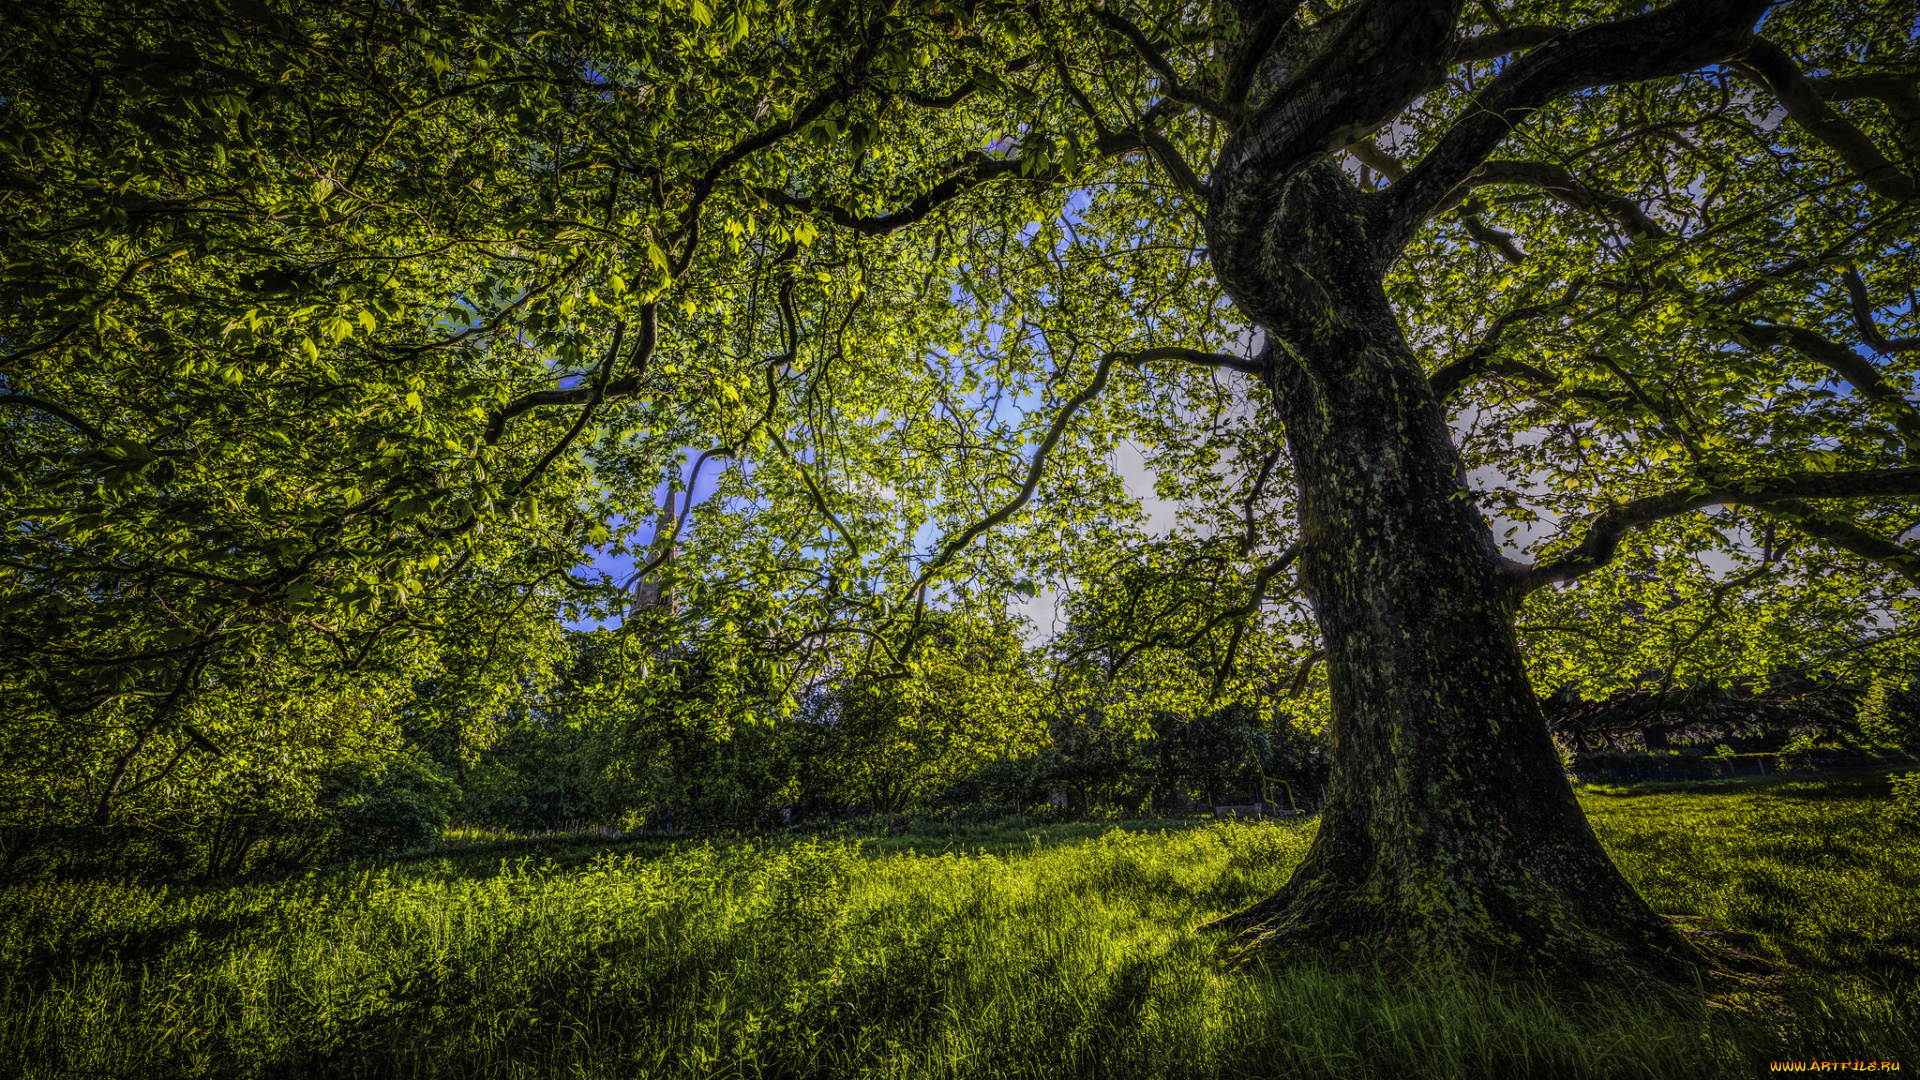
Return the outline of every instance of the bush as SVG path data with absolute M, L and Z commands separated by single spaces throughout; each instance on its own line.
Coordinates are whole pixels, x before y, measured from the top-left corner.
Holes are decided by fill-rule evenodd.
M 1886 819 L 1898 827 L 1920 830 L 1920 771 L 1891 777 L 1892 803 L 1886 814 Z
M 379 856 L 438 846 L 459 790 L 422 754 L 411 753 L 382 761 L 353 762 L 334 767 L 323 775 L 318 801 L 324 819 L 336 830 L 334 853 L 341 857 Z

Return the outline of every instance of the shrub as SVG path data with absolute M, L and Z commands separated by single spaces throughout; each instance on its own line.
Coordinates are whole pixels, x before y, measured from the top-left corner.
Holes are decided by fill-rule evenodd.
M 325 818 L 336 830 L 335 852 L 342 857 L 386 855 L 438 845 L 459 791 L 423 754 L 411 753 L 380 761 L 353 762 L 334 767 L 323 776 L 318 802 Z
M 1897 826 L 1912 829 L 1920 829 L 1920 771 L 1891 777 L 1892 802 L 1885 819 Z

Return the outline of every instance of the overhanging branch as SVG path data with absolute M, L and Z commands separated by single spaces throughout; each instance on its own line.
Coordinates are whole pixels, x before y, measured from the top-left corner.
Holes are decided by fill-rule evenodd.
M 1586 28 L 1553 38 L 1509 63 L 1407 176 L 1382 194 L 1383 243 L 1387 252 L 1398 252 L 1444 198 L 1472 175 L 1518 124 L 1544 105 L 1585 88 L 1636 82 L 1680 74 L 1739 53 L 1751 43 L 1753 23 L 1771 6 L 1771 0 L 1680 0 L 1646 14 Z
M 1827 368 L 1851 384 L 1862 397 L 1879 405 L 1890 414 L 1894 424 L 1908 444 L 1910 454 L 1920 454 L 1920 414 L 1902 394 L 1886 383 L 1873 363 L 1858 353 L 1813 331 L 1792 325 L 1745 323 L 1738 328 L 1740 336 L 1755 345 L 1763 347 L 1786 346 Z
M 1562 28 L 1544 25 L 1527 25 L 1460 40 L 1456 46 L 1451 58 L 1453 62 L 1458 63 L 1493 60 L 1510 54 L 1535 48 L 1567 33 Z
M 1819 141 L 1834 150 L 1869 190 L 1897 202 L 1906 202 L 1917 194 L 1914 179 L 1883 155 L 1867 135 L 1831 108 L 1786 52 L 1765 38 L 1756 38 L 1733 68 L 1761 83 L 1778 98 L 1789 119 Z
M 1881 332 L 1874 317 L 1870 298 L 1865 284 L 1856 270 L 1850 267 L 1842 273 L 1842 279 L 1848 291 L 1851 311 L 1863 339 L 1877 351 L 1884 353 L 1898 353 L 1920 349 L 1920 337 L 1889 339 Z
M 1620 540 L 1632 528 L 1715 505 L 1747 505 L 1764 509 L 1791 501 L 1876 497 L 1907 498 L 1920 497 L 1920 467 L 1903 468 L 1846 472 L 1795 472 L 1735 481 L 1703 490 L 1685 489 L 1644 497 L 1615 505 L 1596 516 L 1582 541 L 1561 559 L 1517 571 L 1515 585 L 1521 595 L 1548 584 L 1569 581 L 1606 565 L 1615 557 Z
M 46 414 L 62 421 L 82 434 L 91 442 L 97 444 L 105 441 L 105 436 L 94 426 L 60 405 L 31 395 L 15 394 L 0 394 L 0 406 L 13 406 L 30 408 Z
M 1065 402 L 1031 458 L 1025 479 L 1018 493 L 998 510 L 963 530 L 959 536 L 943 545 L 941 551 L 926 564 L 906 592 L 909 597 L 921 591 L 947 563 L 977 537 L 1008 520 L 1029 502 L 1037 490 L 1049 457 L 1075 414 L 1104 390 L 1109 381 L 1112 368 L 1117 364 L 1132 366 L 1158 360 L 1175 360 L 1233 369 L 1259 374 L 1254 365 L 1239 358 L 1180 347 L 1159 347 L 1133 351 L 1107 352 L 1096 364 L 1094 377 L 1088 385 Z
M 1088 10 L 1104 27 L 1123 38 L 1162 82 L 1161 94 L 1168 99 L 1200 110 L 1230 123 L 1237 121 L 1240 111 L 1237 107 L 1215 100 L 1182 83 L 1168 61 L 1137 26 L 1123 16 L 1107 8 L 1104 0 L 1095 0 Z
M 1564 166 L 1548 162 L 1503 160 L 1484 162 L 1433 208 L 1431 214 L 1442 213 L 1463 201 L 1471 190 L 1482 186 L 1507 185 L 1535 188 L 1571 208 L 1605 214 L 1633 237 L 1662 238 L 1668 235 L 1667 231 L 1647 216 L 1643 209 L 1631 199 L 1597 191 L 1577 178 Z

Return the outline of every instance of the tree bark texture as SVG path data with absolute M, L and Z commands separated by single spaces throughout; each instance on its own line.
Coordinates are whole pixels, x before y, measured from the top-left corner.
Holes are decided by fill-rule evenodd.
M 1300 580 L 1324 635 L 1332 702 L 1332 784 L 1320 829 L 1308 855 L 1281 892 L 1217 925 L 1255 933 L 1260 941 L 1336 946 L 1357 942 L 1415 962 L 1616 976 L 1633 973 L 1681 984 L 1697 954 L 1636 894 L 1599 843 L 1573 795 L 1526 671 L 1512 624 L 1522 588 L 1470 496 L 1445 412 L 1405 338 L 1381 284 L 1418 212 L 1423 182 L 1437 201 L 1448 185 L 1432 181 L 1435 170 L 1472 168 L 1472 160 L 1426 162 L 1382 193 L 1363 192 L 1326 159 L 1330 151 L 1385 124 L 1442 72 L 1459 9 L 1449 4 L 1375 2 L 1350 7 L 1317 41 L 1282 42 L 1213 170 L 1207 226 L 1210 257 L 1229 296 L 1266 333 L 1265 376 L 1293 463 L 1301 530 Z M 1644 34 L 1668 35 L 1634 52 L 1615 50 L 1624 80 L 1692 66 L 1743 41 L 1752 19 L 1740 4 L 1706 1 L 1642 16 Z M 1605 26 L 1561 39 L 1562 73 L 1529 57 L 1510 66 L 1518 89 L 1490 88 L 1489 101 L 1506 92 L 1516 123 L 1538 88 L 1606 82 L 1608 33 L 1630 43 L 1634 35 Z M 1714 9 L 1721 22 L 1686 30 L 1677 8 Z M 1484 156 L 1500 135 L 1468 132 L 1454 142 Z M 1462 120 L 1462 130 L 1488 121 L 1494 110 Z
M 1625 881 L 1597 840 L 1574 798 L 1525 668 L 1512 625 L 1517 592 L 1512 573 L 1469 495 L 1445 415 L 1405 340 L 1374 273 L 1308 257 L 1322 244 L 1308 242 L 1289 265 L 1318 294 L 1291 307 L 1312 317 L 1267 328 L 1276 419 L 1283 425 L 1299 490 L 1301 581 L 1324 635 L 1333 708 L 1331 790 L 1318 837 L 1284 890 L 1229 922 L 1287 939 L 1321 944 L 1360 940 L 1424 962 L 1616 972 L 1629 969 L 1671 980 L 1690 951 Z M 1354 224 L 1342 207 L 1343 183 L 1324 171 L 1304 177 L 1292 194 L 1295 229 L 1329 238 L 1324 253 L 1340 251 L 1337 235 Z

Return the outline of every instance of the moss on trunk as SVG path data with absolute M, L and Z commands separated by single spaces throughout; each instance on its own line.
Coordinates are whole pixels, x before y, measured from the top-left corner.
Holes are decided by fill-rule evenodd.
M 1689 986 L 1693 950 L 1633 891 L 1599 843 L 1575 800 L 1527 675 L 1513 628 L 1518 579 L 1471 498 L 1443 409 L 1407 344 L 1380 284 L 1381 267 L 1365 258 L 1365 218 L 1350 188 L 1321 165 L 1296 180 L 1258 264 L 1222 269 L 1223 281 L 1261 315 L 1268 333 L 1268 381 L 1292 459 L 1302 544 L 1298 570 L 1324 636 L 1333 708 L 1331 789 L 1318 838 L 1284 890 L 1218 925 L 1251 931 L 1266 941 L 1324 945 L 1356 942 L 1429 964 L 1580 974 L 1637 974 Z

